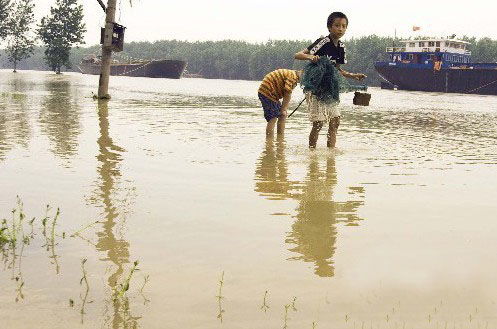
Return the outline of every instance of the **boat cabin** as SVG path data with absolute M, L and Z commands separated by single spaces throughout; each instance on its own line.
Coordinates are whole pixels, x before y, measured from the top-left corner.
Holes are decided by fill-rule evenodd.
M 471 52 L 467 50 L 470 43 L 461 40 L 453 39 L 445 39 L 408 40 L 400 40 L 401 46 L 391 47 L 387 48 L 391 63 L 398 63 L 423 65 L 428 65 L 433 66 L 436 62 L 441 66 L 447 67 L 464 65 L 471 62 Z

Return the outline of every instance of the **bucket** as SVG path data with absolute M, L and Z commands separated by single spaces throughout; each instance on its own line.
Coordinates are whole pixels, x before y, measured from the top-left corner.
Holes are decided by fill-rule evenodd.
M 353 103 L 355 105 L 368 106 L 371 98 L 371 94 L 367 93 L 359 92 L 356 91 L 354 94 Z

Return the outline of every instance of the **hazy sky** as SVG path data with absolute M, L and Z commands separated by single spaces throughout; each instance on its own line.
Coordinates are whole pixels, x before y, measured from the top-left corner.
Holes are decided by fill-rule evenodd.
M 117 21 L 127 27 L 125 41 L 173 39 L 194 41 L 231 39 L 258 42 L 270 39 L 314 39 L 327 33 L 325 20 L 331 11 L 342 11 L 348 15 L 350 22 L 345 38 L 374 34 L 392 37 L 396 28 L 398 36 L 404 37 L 417 35 L 411 30 L 413 25 L 420 26 L 422 35 L 445 36 L 452 34 L 482 37 L 486 36 L 497 39 L 497 24 L 495 20 L 497 9 L 497 1 L 483 0 L 464 1 L 456 0 L 447 1 L 433 0 L 429 1 L 357 0 L 328 1 L 322 0 L 191 0 L 133 0 L 133 7 L 129 6 L 128 0 L 118 0 Z M 99 43 L 99 27 L 103 25 L 105 15 L 96 0 L 80 0 L 84 7 L 87 32 L 85 41 L 89 45 Z M 56 0 L 35 0 L 37 20 L 47 14 Z

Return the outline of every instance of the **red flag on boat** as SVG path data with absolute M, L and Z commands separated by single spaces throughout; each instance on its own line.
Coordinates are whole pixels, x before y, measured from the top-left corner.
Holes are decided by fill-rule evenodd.
M 421 29 L 421 27 L 417 26 L 413 26 L 412 29 L 413 31 L 417 31 Z

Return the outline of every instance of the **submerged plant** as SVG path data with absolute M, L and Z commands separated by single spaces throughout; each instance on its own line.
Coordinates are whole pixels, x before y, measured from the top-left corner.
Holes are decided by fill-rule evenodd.
M 260 308 L 261 309 L 266 313 L 269 308 L 270 308 L 268 304 L 267 306 L 267 300 L 266 302 L 268 291 L 266 290 L 264 295 L 263 302 Z
M 126 293 L 129 289 L 131 280 L 133 276 L 133 274 L 137 271 L 139 271 L 138 266 L 139 263 L 138 260 L 133 263 L 133 266 L 130 271 L 128 275 L 122 283 L 117 284 L 117 285 L 114 289 L 113 293 L 113 297 L 114 301 L 115 301 L 124 297 Z
M 81 233 L 87 229 L 99 223 L 102 223 L 99 221 L 95 221 L 83 227 L 77 231 L 70 235 L 70 237 L 75 237 L 80 236 L 80 232 Z
M 134 262 L 132 267 L 127 275 L 122 282 L 116 284 L 112 289 L 112 300 L 114 311 L 114 320 L 122 324 L 118 328 L 137 328 L 140 317 L 136 317 L 132 316 L 130 306 L 130 300 L 128 297 L 128 292 L 131 286 L 131 281 L 133 277 L 135 272 L 141 270 L 137 267 L 139 263 L 138 260 Z M 145 275 L 145 280 L 139 291 L 141 294 L 145 285 L 148 281 L 149 276 Z M 148 300 L 144 296 L 145 304 Z
M 87 273 L 85 268 L 85 264 L 87 260 L 88 259 L 82 259 L 81 264 L 82 273 L 82 277 L 80 280 L 80 285 L 85 284 L 85 288 L 84 295 L 80 293 L 80 298 L 82 302 L 82 305 L 80 311 L 81 317 L 81 321 L 82 325 L 84 321 L 85 308 L 87 301 L 88 294 L 90 289 L 87 277 Z
M 297 297 L 294 297 L 291 304 L 292 310 L 295 312 L 297 312 L 297 310 L 295 306 L 296 301 Z
M 57 245 L 56 240 L 56 235 L 55 230 L 57 221 L 60 215 L 60 210 L 58 207 L 54 218 L 50 221 L 51 217 L 48 215 L 51 209 L 49 205 L 47 205 L 45 215 L 42 221 L 42 225 L 43 229 L 42 233 L 45 238 L 45 244 L 46 250 L 52 254 L 48 258 L 52 258 L 56 268 L 56 272 L 58 275 L 60 271 L 60 267 L 58 263 L 58 256 L 55 251 L 55 246 Z M 50 225 L 50 236 L 47 235 L 47 226 Z
M 143 290 L 145 286 L 149 281 L 149 275 L 145 275 L 144 277 L 144 281 L 142 286 L 139 291 L 141 296 L 143 297 L 144 301 L 144 305 L 151 301 L 150 300 L 146 298 L 145 294 L 144 294 Z
M 286 304 L 285 306 L 284 304 L 284 320 L 283 329 L 287 329 L 288 327 L 288 322 L 289 318 L 288 315 L 288 311 L 291 306 L 290 304 Z
M 224 270 L 219 281 L 218 295 L 216 297 L 218 301 L 218 313 L 217 317 L 220 321 L 222 324 L 223 318 L 223 314 L 225 311 L 222 307 L 222 299 L 224 299 L 224 297 L 222 294 L 222 290 L 224 283 Z

